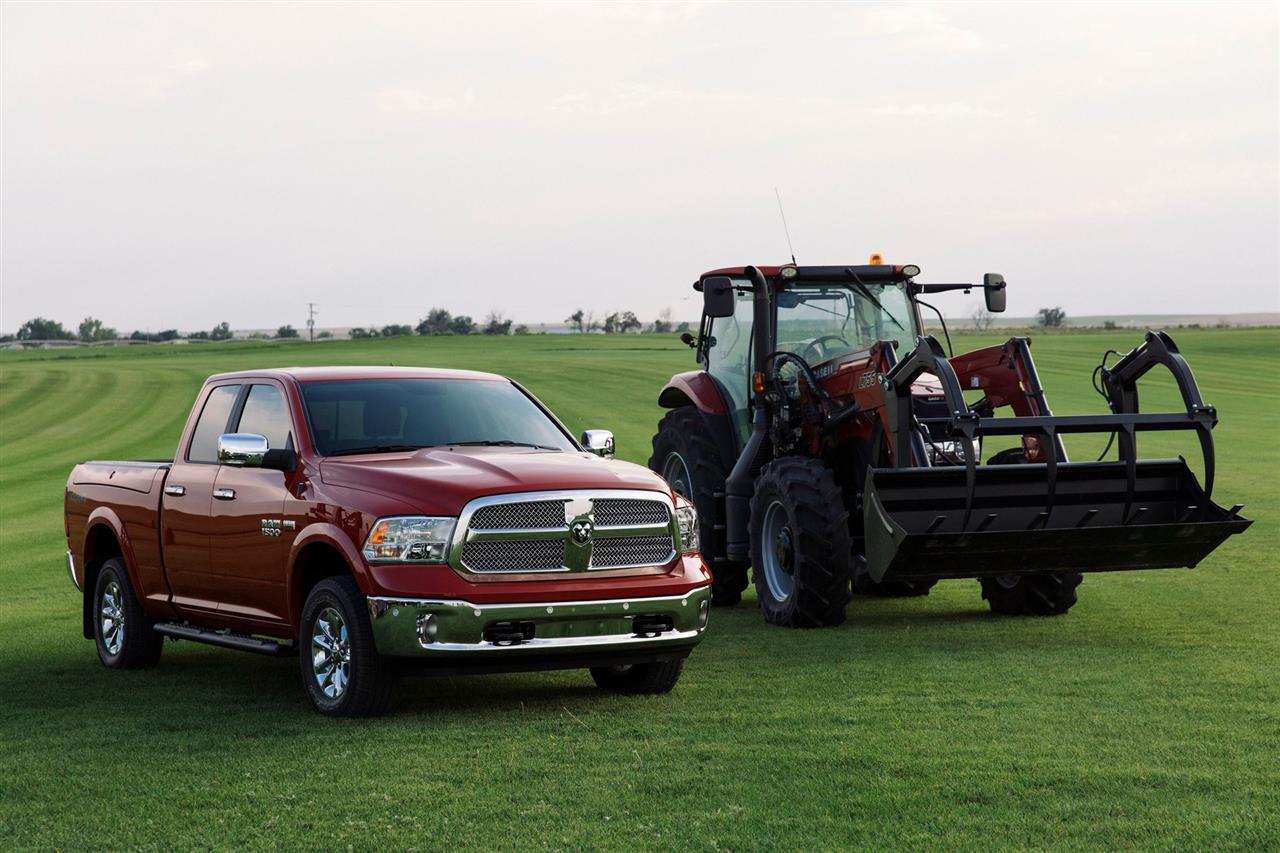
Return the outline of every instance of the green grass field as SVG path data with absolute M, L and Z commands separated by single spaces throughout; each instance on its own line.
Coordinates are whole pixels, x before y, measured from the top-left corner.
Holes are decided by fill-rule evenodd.
M 497 370 L 526 383 L 575 430 L 596 425 L 616 431 L 620 456 L 644 463 L 659 410 L 653 400 L 665 377 L 692 364 L 690 351 L 667 337 L 422 338 L 308 344 L 214 345 L 61 353 L 0 353 L 0 846 L 8 848 L 694 848 L 1018 848 L 1275 849 L 1280 847 L 1280 450 L 1279 330 L 1176 332 L 1208 399 L 1220 410 L 1218 499 L 1257 521 L 1196 570 L 1086 576 L 1078 606 L 1062 619 L 1024 620 L 991 616 L 974 581 L 945 581 L 925 600 L 854 600 L 846 625 L 816 632 L 765 627 L 751 597 L 736 609 L 714 612 L 711 631 L 672 695 L 629 699 L 598 692 L 585 672 L 404 681 L 393 716 L 371 721 L 330 721 L 310 711 L 293 660 L 273 660 L 186 643 L 169 644 L 157 670 L 109 673 L 80 634 L 78 594 L 65 577 L 61 505 L 66 473 L 79 459 L 169 456 L 202 378 L 219 370 L 299 364 L 424 364 Z M 1104 348 L 1128 349 L 1137 333 L 1040 336 L 1033 352 L 1057 413 L 1099 412 L 1088 376 Z M 1143 438 L 1151 452 L 1195 454 L 1193 438 Z M 1171 385 L 1152 382 L 1143 408 L 1174 407 Z M 956 342 L 967 349 L 999 338 L 967 336 Z

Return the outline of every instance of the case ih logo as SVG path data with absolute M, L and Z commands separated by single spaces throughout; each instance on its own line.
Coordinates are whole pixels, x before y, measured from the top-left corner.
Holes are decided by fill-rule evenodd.
M 574 541 L 579 544 L 584 544 L 591 540 L 593 529 L 591 521 L 575 521 L 571 526 L 571 532 Z

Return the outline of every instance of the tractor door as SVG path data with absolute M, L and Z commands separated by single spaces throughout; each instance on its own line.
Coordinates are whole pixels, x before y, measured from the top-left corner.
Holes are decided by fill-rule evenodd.
M 707 370 L 725 392 L 730 409 L 730 418 L 738 437 L 739 447 L 745 441 L 750 430 L 750 417 L 748 412 L 749 388 L 753 353 L 751 352 L 753 303 L 751 292 L 735 291 L 733 316 L 704 319 L 709 330 L 703 336 L 707 342 L 704 355 Z

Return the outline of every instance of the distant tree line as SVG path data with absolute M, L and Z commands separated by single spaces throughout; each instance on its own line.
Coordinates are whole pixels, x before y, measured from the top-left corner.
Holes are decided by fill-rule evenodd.
M 586 312 L 580 308 L 564 320 L 575 333 L 603 332 L 605 334 L 625 334 L 646 331 L 645 327 L 633 311 L 615 311 L 608 314 L 602 320 L 598 320 L 593 312 Z M 686 321 L 675 327 L 671 315 L 671 311 L 668 307 L 662 311 L 657 319 L 646 330 L 654 333 L 668 333 L 672 331 L 686 331 L 690 327 Z

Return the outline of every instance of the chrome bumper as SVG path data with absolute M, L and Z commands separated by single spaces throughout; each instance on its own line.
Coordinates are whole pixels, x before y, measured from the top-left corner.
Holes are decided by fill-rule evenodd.
M 370 596 L 368 604 L 376 647 L 381 654 L 400 657 L 451 658 L 486 652 L 502 658 L 560 652 L 657 652 L 690 648 L 698 643 L 706 628 L 710 604 L 710 586 L 704 586 L 680 596 L 583 601 L 504 604 L 475 604 L 462 600 L 410 599 Z
M 79 590 L 82 588 L 76 576 L 74 558 L 72 551 L 68 550 L 66 554 L 67 569 L 72 583 Z

